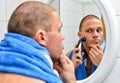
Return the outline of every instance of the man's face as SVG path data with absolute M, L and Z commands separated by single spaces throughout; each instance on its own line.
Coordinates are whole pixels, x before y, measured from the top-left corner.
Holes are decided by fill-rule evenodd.
M 78 34 L 80 38 L 85 37 L 86 37 L 86 42 L 84 42 L 85 47 L 86 46 L 90 44 L 99 45 L 101 45 L 103 34 L 103 27 L 102 23 L 99 19 L 93 18 L 91 19 L 89 19 L 85 20 L 81 29 L 81 32 L 78 32 Z
M 62 24 L 60 20 L 59 15 L 55 12 L 53 12 L 54 21 L 52 25 L 51 29 L 48 33 L 47 31 L 47 36 L 48 40 L 46 48 L 47 48 L 51 55 L 51 58 L 54 60 L 58 60 L 60 56 L 61 55 L 64 48 L 62 41 L 64 40 L 64 38 L 60 31 L 61 31 Z

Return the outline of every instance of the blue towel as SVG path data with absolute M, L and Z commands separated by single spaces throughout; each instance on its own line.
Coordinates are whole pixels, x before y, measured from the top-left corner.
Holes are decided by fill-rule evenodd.
M 51 65 L 44 55 L 48 55 L 46 56 L 50 57 L 50 55 L 46 48 L 40 45 L 34 40 L 33 39 L 26 36 L 21 35 L 16 33 L 8 33 L 4 36 L 6 37 L 0 42 L 0 72 L 5 72 L 19 74 L 35 78 L 42 80 L 48 83 L 62 83 L 61 79 L 57 76 L 53 70 L 52 66 Z

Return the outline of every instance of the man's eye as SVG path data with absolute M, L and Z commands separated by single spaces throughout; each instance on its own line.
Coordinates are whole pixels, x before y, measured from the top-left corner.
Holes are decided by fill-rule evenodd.
M 97 30 L 98 34 L 99 33 L 103 31 L 100 29 Z
M 92 31 L 91 30 L 87 30 L 86 32 L 91 33 Z

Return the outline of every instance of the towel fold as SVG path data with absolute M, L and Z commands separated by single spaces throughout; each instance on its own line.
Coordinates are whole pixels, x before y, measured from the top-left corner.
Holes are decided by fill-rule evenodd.
M 49 62 L 46 58 L 45 56 L 48 55 L 46 56 L 50 57 L 50 55 L 47 49 L 44 47 L 40 45 L 34 40 L 33 39 L 26 36 L 14 33 L 8 33 L 4 36 L 6 37 L 0 42 L 0 72 L 5 72 L 19 74 L 35 78 L 42 80 L 48 83 L 62 83 L 61 79 L 57 76 L 53 70 L 53 68 Z

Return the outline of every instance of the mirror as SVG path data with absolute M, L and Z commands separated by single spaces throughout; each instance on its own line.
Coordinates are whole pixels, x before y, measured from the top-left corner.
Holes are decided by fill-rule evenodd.
M 108 76 L 114 65 L 116 58 L 116 57 L 119 52 L 118 53 L 119 49 L 119 44 L 118 40 L 119 41 L 117 37 L 119 37 L 120 33 L 119 35 L 119 29 L 116 16 L 115 13 L 115 12 L 110 2 L 111 1 L 105 0 L 94 0 L 94 1 L 99 9 L 104 19 L 105 24 L 106 28 L 106 49 L 105 54 L 99 66 L 95 72 L 89 77 L 84 80 L 78 81 L 76 82 L 79 83 L 100 83 L 104 81 L 107 76 Z M 114 42 L 117 41 L 116 43 Z
M 119 37 L 119 28 L 117 24 L 117 21 L 114 10 L 109 0 L 62 0 L 57 2 L 59 2 L 59 7 L 57 7 L 58 12 L 59 10 L 60 16 L 61 18 L 63 23 L 63 27 L 62 32 L 65 37 L 66 42 L 65 40 L 64 42 L 65 48 L 64 53 L 68 52 L 68 50 L 71 50 L 74 46 L 78 39 L 76 33 L 77 35 L 78 30 L 78 26 L 81 19 L 77 17 L 81 17 L 88 13 L 85 12 L 85 10 L 90 9 L 93 10 L 96 8 L 90 8 L 90 6 L 89 6 L 84 10 L 85 7 L 80 4 L 87 5 L 88 5 L 88 1 L 90 3 L 95 3 L 92 5 L 96 5 L 98 9 L 95 12 L 95 14 L 99 14 L 97 15 L 99 16 L 103 15 L 101 16 L 103 17 L 106 29 L 106 36 L 105 34 L 106 40 L 106 50 L 103 58 L 99 66 L 94 73 L 87 78 L 83 80 L 78 80 L 77 83 L 100 83 L 104 81 L 104 80 L 109 74 L 113 67 L 115 62 L 115 58 L 117 55 L 119 48 L 118 49 L 117 44 L 119 47 L 119 41 L 117 37 Z M 70 6 L 68 7 L 66 9 L 66 6 Z M 71 2 L 72 3 L 67 3 L 67 2 Z M 52 0 L 54 1 L 56 0 Z M 75 4 L 76 2 L 76 6 Z
M 77 43 L 79 39 L 78 35 L 77 35 L 79 30 L 79 26 L 81 19 L 85 16 L 89 14 L 92 14 L 98 16 L 100 18 L 101 18 L 101 14 L 99 10 L 95 4 L 92 0 L 63 0 L 65 1 L 61 0 L 59 5 L 60 7 L 59 11 L 61 19 L 63 23 L 62 33 L 65 37 L 64 44 L 65 45 L 64 54 L 65 54 L 70 51 L 74 49 L 75 44 Z M 84 78 L 82 77 L 78 78 L 80 77 L 77 78 L 81 79 L 81 78 L 83 79 L 87 77 L 85 76 Z M 96 69 L 94 65 L 94 70 Z M 53 0 L 54 3 L 55 0 Z M 53 7 L 57 8 L 54 6 L 53 6 Z M 85 65 L 84 68 L 85 70 Z M 86 74 L 86 69 L 85 72 Z M 84 75 L 86 75 L 85 73 Z M 91 72 L 91 69 L 90 70 Z

